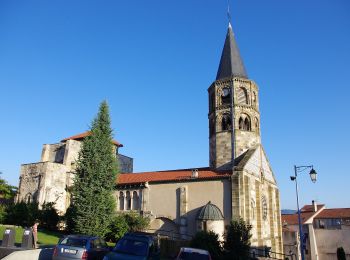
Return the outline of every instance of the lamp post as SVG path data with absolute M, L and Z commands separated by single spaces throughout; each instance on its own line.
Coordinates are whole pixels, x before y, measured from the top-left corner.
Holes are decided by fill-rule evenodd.
M 302 230 L 301 214 L 299 206 L 298 190 L 298 186 L 297 179 L 298 173 L 300 173 L 308 169 L 311 169 L 309 173 L 310 177 L 312 182 L 315 183 L 317 178 L 317 174 L 315 170 L 313 169 L 313 165 L 309 165 L 311 166 L 294 166 L 294 176 L 290 176 L 291 181 L 295 181 L 296 187 L 297 211 L 298 209 L 298 219 L 299 233 L 300 249 L 301 259 L 304 260 L 305 260 L 304 255 L 303 237 L 304 238 Z

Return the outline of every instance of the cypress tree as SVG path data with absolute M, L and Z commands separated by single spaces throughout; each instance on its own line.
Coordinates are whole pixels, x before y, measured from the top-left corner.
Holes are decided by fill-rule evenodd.
M 93 235 L 104 237 L 108 231 L 108 227 L 112 219 L 115 206 L 115 200 L 113 197 L 113 192 L 118 171 L 118 167 L 115 147 L 113 141 L 110 117 L 109 114 L 109 108 L 107 102 L 103 101 L 99 107 L 99 111 L 96 117 L 92 122 L 90 131 L 90 135 L 83 140 L 81 150 L 78 157 L 76 171 L 75 169 L 74 183 L 72 191 L 72 217 L 73 231 L 80 234 Z

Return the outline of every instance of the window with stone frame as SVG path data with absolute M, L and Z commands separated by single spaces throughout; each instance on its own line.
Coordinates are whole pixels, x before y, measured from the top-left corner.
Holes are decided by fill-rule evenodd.
M 24 202 L 28 204 L 32 202 L 33 202 L 33 197 L 31 193 L 27 193 L 29 194 L 26 194 L 24 201 Z
M 224 131 L 231 130 L 232 124 L 231 120 L 231 116 L 228 114 L 224 114 L 222 118 L 221 125 L 221 130 Z
M 249 96 L 247 90 L 243 87 L 239 87 L 237 93 L 237 104 L 249 105 Z
M 137 192 L 135 191 L 133 191 L 133 195 L 132 200 L 133 200 L 132 207 L 133 210 L 138 210 L 139 208 L 139 197 Z
M 239 124 L 239 129 L 242 130 L 247 131 L 251 131 L 251 122 L 250 117 L 246 114 L 242 114 L 239 119 L 238 126 Z
M 122 211 L 124 210 L 124 193 L 121 191 L 119 194 L 119 210 Z
M 220 94 L 221 100 L 221 105 L 229 105 L 231 102 L 231 89 L 228 87 L 224 87 L 221 91 L 221 96 Z
M 126 210 L 131 210 L 131 196 L 130 191 L 127 191 L 126 194 Z

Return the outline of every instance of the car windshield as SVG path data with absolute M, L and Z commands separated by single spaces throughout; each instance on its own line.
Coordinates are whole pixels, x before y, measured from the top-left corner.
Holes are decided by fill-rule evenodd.
M 182 252 L 179 257 L 178 259 L 181 260 L 210 260 L 209 255 L 201 254 L 197 252 Z
M 113 251 L 121 253 L 130 254 L 140 256 L 147 256 L 148 246 L 148 245 L 146 242 L 134 240 L 127 239 L 123 239 L 118 242 Z
M 86 246 L 87 240 L 85 239 L 79 238 L 65 237 L 60 243 L 60 245 L 70 246 L 74 247 L 85 248 Z

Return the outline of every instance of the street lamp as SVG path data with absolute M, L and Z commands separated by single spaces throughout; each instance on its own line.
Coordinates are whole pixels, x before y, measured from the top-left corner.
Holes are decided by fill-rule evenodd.
M 301 218 L 301 214 L 299 206 L 298 190 L 298 186 L 297 179 L 298 173 L 300 173 L 308 169 L 311 169 L 309 173 L 310 177 L 312 182 L 315 183 L 317 178 L 317 172 L 313 169 L 313 165 L 309 165 L 311 166 L 294 166 L 294 176 L 290 176 L 291 181 L 295 181 L 296 187 L 297 208 L 298 212 L 298 216 L 299 234 L 300 247 L 301 259 L 304 260 L 305 260 L 304 255 L 303 241 L 304 235 L 303 237 Z

